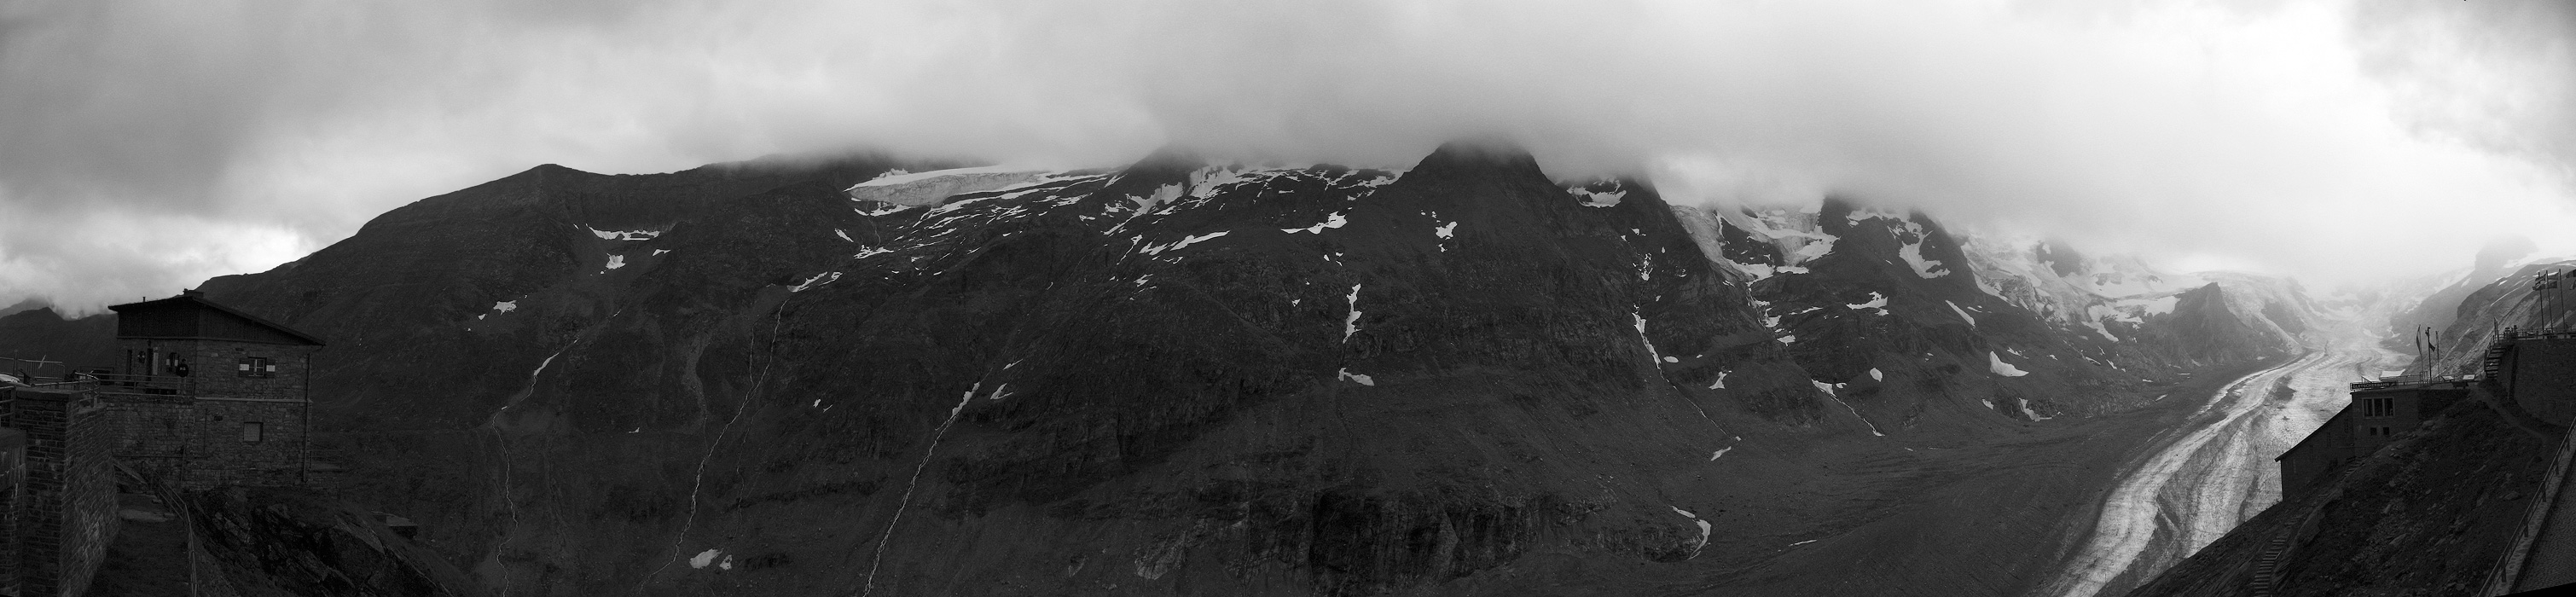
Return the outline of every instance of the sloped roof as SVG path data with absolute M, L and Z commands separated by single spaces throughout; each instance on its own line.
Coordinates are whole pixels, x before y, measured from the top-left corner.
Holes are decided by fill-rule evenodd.
M 168 309 L 199 309 L 210 310 L 262 329 L 275 332 L 298 343 L 316 346 L 326 345 L 317 337 L 227 306 L 205 299 L 202 292 L 195 290 L 185 290 L 180 295 L 163 299 L 109 306 L 110 310 L 120 314 L 120 320 L 125 319 L 129 314 Z M 121 320 L 119 337 L 172 337 L 155 335 L 128 335 L 126 327 Z

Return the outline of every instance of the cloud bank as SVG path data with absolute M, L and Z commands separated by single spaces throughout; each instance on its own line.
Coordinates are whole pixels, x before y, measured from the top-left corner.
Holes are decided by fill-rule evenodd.
M 2487 237 L 2517 231 L 2547 243 L 2576 219 L 2576 5 L 2554 2 L 2172 2 L 2028 3 L 1993 0 L 1734 2 L 1003 0 L 353 3 L 321 0 L 163 2 L 43 0 L 0 7 L 0 186 L 0 304 L 38 295 L 79 310 L 192 285 L 208 276 L 266 269 L 344 237 L 382 210 L 549 162 L 600 172 L 667 171 L 766 154 L 864 147 L 1009 160 L 1113 165 L 1169 143 L 1234 157 L 1403 165 L 1450 137 L 1505 135 L 1526 142 L 1556 175 L 1645 172 L 1685 201 L 1790 201 L 1827 191 L 1928 210 L 1949 220 L 2057 234 L 2091 250 L 2141 252 L 2171 264 L 2255 267 L 2334 281 L 2462 266 Z

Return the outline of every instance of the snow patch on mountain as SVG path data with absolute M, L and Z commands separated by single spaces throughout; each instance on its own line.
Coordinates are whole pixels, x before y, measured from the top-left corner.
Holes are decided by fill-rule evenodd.
M 1871 295 L 1871 300 L 1855 304 L 1845 304 L 1847 308 L 1855 310 L 1874 310 L 1875 315 L 1886 315 L 1890 313 L 1884 308 L 1888 303 L 1888 297 L 1880 293 L 1873 291 Z
M 873 179 L 855 184 L 843 192 L 852 200 L 880 202 L 900 207 L 887 211 L 898 211 L 902 208 L 939 205 L 950 197 L 963 194 L 1005 189 L 1034 181 L 1047 173 L 1042 170 L 996 166 L 987 166 L 928 171 L 915 173 L 892 170 Z
M 1197 243 L 1225 236 L 1230 233 L 1226 231 L 1216 231 L 1209 234 L 1185 236 L 1182 240 L 1167 244 L 1147 245 L 1140 249 L 1142 253 L 1159 256 L 1160 253 L 1167 251 L 1176 251 Z
M 1658 363 L 1673 362 L 1678 362 L 1677 358 L 1662 357 L 1647 334 L 1647 320 L 1633 310 L 1632 315 L 1634 327 L 1643 346 L 1650 356 L 1650 360 Z
M 1950 307 L 1958 316 L 1972 327 L 1976 325 L 1976 320 L 1963 309 L 1954 302 L 1945 300 L 1944 303 Z
M 1618 190 L 1598 192 L 1578 187 L 1568 189 L 1569 194 L 1575 196 L 1580 204 L 1587 207 L 1604 208 L 1618 205 L 1626 194 L 1626 190 Z
M 652 230 L 615 231 L 602 230 L 587 226 L 583 227 L 596 237 L 606 240 L 634 241 L 649 240 L 656 238 L 665 231 Z
M 1354 284 L 1346 300 L 1347 310 L 1345 329 L 1345 335 L 1342 340 L 1346 343 L 1360 329 L 1356 324 L 1362 315 L 1362 311 L 1356 308 L 1356 300 L 1360 293 L 1363 284 Z
M 2007 377 L 2020 377 L 2029 373 L 2009 363 L 2002 361 L 1996 353 L 1989 350 L 1990 372 Z
M 1285 233 L 1297 233 L 1301 232 L 1320 235 L 1323 229 L 1337 229 L 1345 225 L 1348 221 L 1345 215 L 1339 211 L 1328 215 L 1326 221 L 1306 228 L 1296 228 L 1280 229 Z

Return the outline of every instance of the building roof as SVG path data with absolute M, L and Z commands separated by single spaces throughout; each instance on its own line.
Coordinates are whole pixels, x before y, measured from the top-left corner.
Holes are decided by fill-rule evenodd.
M 119 314 L 117 338 L 204 339 L 319 346 L 326 344 L 321 339 L 285 326 L 206 299 L 201 291 L 185 290 L 180 295 L 163 299 L 110 306 L 109 309 Z

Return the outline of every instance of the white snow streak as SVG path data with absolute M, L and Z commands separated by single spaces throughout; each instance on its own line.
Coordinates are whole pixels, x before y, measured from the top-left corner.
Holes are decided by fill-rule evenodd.
M 601 239 L 608 240 L 636 241 L 643 240 L 650 240 L 657 237 L 662 231 L 647 230 L 625 231 L 605 231 L 585 226 L 591 233 Z
M 1306 232 L 1320 235 L 1322 230 L 1330 228 L 1336 229 L 1341 227 L 1347 223 L 1347 218 L 1341 213 L 1337 212 L 1329 215 L 1326 222 L 1305 228 L 1280 229 L 1285 233 L 1291 233 Z
M 1356 308 L 1356 300 L 1363 284 L 1354 284 L 1347 298 L 1348 309 L 1346 319 L 1346 328 L 1343 342 L 1347 342 L 1359 329 L 1356 324 L 1362 315 L 1361 311 Z
M 1990 350 L 1990 371 L 1995 374 L 2010 377 L 2018 377 L 2027 375 L 2027 372 L 2001 360 L 1999 356 Z
M 1828 384 L 1811 380 L 1811 384 L 1821 391 L 1827 394 L 1829 398 L 1842 405 L 1858 419 L 1864 422 L 1874 436 L 1884 437 L 1886 435 L 1875 427 L 1874 423 L 1870 421 L 1847 402 L 1839 398 L 1835 391 L 1843 384 Z
M 814 276 L 792 288 L 790 292 L 801 292 L 810 288 L 835 281 L 841 277 L 841 273 L 837 272 L 825 272 Z

